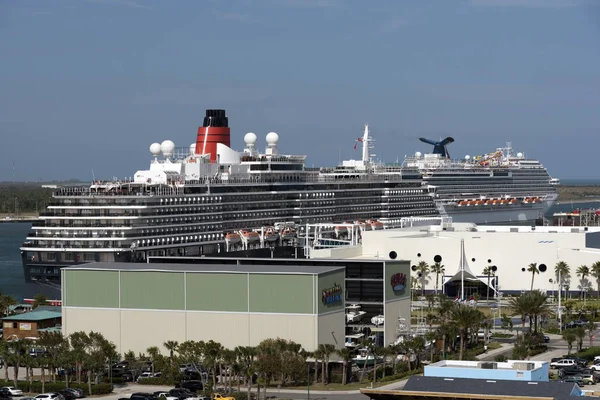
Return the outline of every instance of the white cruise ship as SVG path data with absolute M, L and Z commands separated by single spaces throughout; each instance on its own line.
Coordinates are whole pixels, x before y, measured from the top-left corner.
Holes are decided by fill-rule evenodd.
M 467 156 L 461 160 L 451 159 L 446 146 L 455 141 L 451 136 L 439 142 L 421 138 L 422 142 L 433 145 L 433 153 L 423 154 L 419 152 L 404 160 L 403 166 L 417 169 L 422 173 L 423 184 L 433 188 L 437 207 L 441 215 L 451 217 L 454 222 L 470 222 L 478 224 L 534 224 L 536 220 L 541 219 L 558 197 L 556 186 L 560 183 L 558 179 L 550 177 L 547 171 L 539 161 L 525 157 L 523 153 L 514 153 L 510 143 L 494 152 L 473 157 Z
M 345 225 L 355 223 L 374 229 L 394 226 L 404 217 L 414 216 L 433 217 L 438 215 L 433 196 L 433 189 L 423 185 L 417 168 L 384 165 L 373 163 L 369 154 L 370 140 L 367 126 L 363 138 L 363 156 L 361 160 L 344 162 L 339 168 L 306 168 L 304 155 L 283 155 L 279 150 L 279 135 L 273 132 L 267 134 L 265 152 L 259 151 L 255 133 L 244 135 L 245 147 L 241 153 L 230 148 L 230 131 L 225 110 L 207 110 L 203 125 L 198 130 L 196 141 L 189 147 L 177 149 L 171 140 L 152 144 L 149 149 L 153 157 L 149 169 L 136 171 L 132 178 L 123 180 L 97 181 L 86 187 L 62 187 L 53 194 L 53 202 L 34 224 L 21 250 L 26 280 L 55 290 L 50 296 L 60 296 L 60 268 L 93 261 L 114 262 L 132 261 L 142 262 L 152 255 L 190 256 L 257 252 L 264 257 L 278 250 L 294 248 L 302 238 L 301 227 L 306 224 L 332 223 L 331 234 L 339 238 L 350 234 Z

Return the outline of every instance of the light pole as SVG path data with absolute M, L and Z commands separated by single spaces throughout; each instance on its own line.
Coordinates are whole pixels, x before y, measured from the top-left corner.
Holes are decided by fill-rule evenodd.
M 311 364 L 307 363 L 307 399 L 310 400 L 310 365 Z

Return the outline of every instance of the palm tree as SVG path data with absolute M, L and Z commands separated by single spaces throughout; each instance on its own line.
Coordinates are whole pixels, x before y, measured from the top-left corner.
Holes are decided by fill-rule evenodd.
M 445 270 L 445 266 L 438 262 L 435 262 L 431 267 L 431 272 L 436 274 L 435 292 L 437 295 L 438 291 L 439 279 L 439 275 L 444 274 Z
M 598 296 L 600 299 L 600 261 L 596 261 L 598 262 L 593 263 L 591 267 L 591 270 L 590 275 L 597 279 L 596 280 L 597 286 Z
M 585 265 L 581 265 L 581 266 L 577 268 L 576 273 L 580 278 L 581 287 L 583 294 L 584 300 L 584 304 L 585 302 L 585 290 L 587 285 L 586 284 L 586 278 L 590 273 L 590 268 Z
M 245 346 L 240 346 L 235 348 L 238 355 L 238 361 L 240 365 L 241 370 L 245 377 L 247 386 L 248 397 L 250 397 L 252 387 L 252 383 L 253 377 L 256 372 L 255 359 L 257 352 L 255 347 Z
M 429 267 L 428 263 L 424 261 L 420 261 L 416 267 L 415 271 L 416 271 L 420 279 L 421 289 L 421 296 L 425 295 L 424 294 L 424 289 L 428 273 L 429 273 Z
M 44 306 L 49 304 L 48 301 L 48 297 L 45 295 L 41 293 L 39 293 L 34 296 L 34 300 L 32 304 L 32 309 L 35 309 L 40 306 Z
M 533 288 L 535 275 L 540 273 L 540 272 L 537 266 L 537 263 L 530 263 L 527 269 L 527 272 L 530 272 L 532 275 L 531 286 L 530 291 L 533 291 Z
M 147 352 L 151 362 L 151 371 L 154 376 L 155 369 L 154 371 L 156 361 L 159 358 L 160 352 L 159 348 L 156 346 L 152 346 L 148 348 L 147 347 L 146 352 Z
M 353 354 L 351 350 L 345 347 L 344 348 L 336 350 L 335 353 L 342 359 L 343 363 L 343 368 L 342 385 L 347 385 L 348 365 L 353 358 Z
M 538 323 L 538 316 L 543 318 L 551 316 L 553 312 L 550 306 L 547 302 L 548 298 L 548 294 L 539 290 L 534 290 L 524 295 L 528 300 L 529 305 L 530 325 L 530 331 L 531 333 L 532 324 L 537 333 Z
M 562 289 L 565 284 L 568 286 L 568 282 L 570 281 L 570 268 L 567 263 L 563 261 L 559 261 L 555 266 L 555 276 L 556 276 L 559 287 L 559 291 L 562 291 Z M 559 280 L 559 276 L 560 274 L 560 278 Z
M 510 298 L 509 305 L 515 315 L 520 315 L 522 324 L 522 337 L 524 340 L 525 330 L 525 325 L 527 317 L 531 312 L 531 297 L 524 295 L 520 295 L 522 296 L 514 297 Z
M 484 268 L 483 273 L 483 274 L 487 276 L 487 288 L 486 293 L 487 291 L 487 297 L 486 299 L 489 304 L 490 284 L 490 278 L 493 276 L 495 276 L 495 272 L 493 268 L 493 266 L 488 266 Z
M 567 342 L 568 346 L 568 355 L 570 354 L 573 346 L 573 343 L 576 341 L 577 337 L 575 333 L 572 329 L 566 329 L 563 334 L 563 339 Z
M 11 296 L 7 295 L 3 295 L 0 291 L 0 316 L 10 315 L 9 314 L 9 307 L 18 304 L 15 298 Z
M 596 327 L 594 322 L 593 321 L 589 321 L 586 325 L 585 327 L 588 331 L 589 343 L 590 348 L 593 347 L 594 332 L 595 332 Z
M 163 346 L 169 351 L 169 355 L 170 359 L 173 359 L 174 351 L 177 351 L 179 344 L 177 341 L 171 341 L 171 340 L 163 343 Z
M 483 318 L 483 313 L 475 308 L 463 305 L 459 305 L 452 310 L 452 324 L 458 329 L 460 336 L 460 343 L 459 360 L 462 360 L 462 358 L 465 346 L 465 340 L 468 336 L 470 330 L 477 326 Z

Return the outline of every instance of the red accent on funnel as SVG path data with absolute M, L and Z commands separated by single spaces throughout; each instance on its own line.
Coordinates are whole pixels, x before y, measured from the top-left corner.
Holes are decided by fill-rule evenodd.
M 195 153 L 200 155 L 205 154 L 210 154 L 210 162 L 216 162 L 217 156 L 217 143 L 221 143 L 229 147 L 230 147 L 230 127 L 199 127 L 196 144 Z

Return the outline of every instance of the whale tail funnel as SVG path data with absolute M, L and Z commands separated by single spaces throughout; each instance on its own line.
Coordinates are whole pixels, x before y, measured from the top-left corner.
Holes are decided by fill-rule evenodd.
M 454 142 L 454 139 L 451 137 L 447 137 L 440 141 L 436 141 L 425 138 L 418 138 L 423 142 L 434 146 L 433 154 L 439 154 L 445 158 L 450 158 L 449 152 L 446 147 L 449 144 Z

